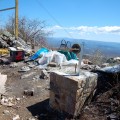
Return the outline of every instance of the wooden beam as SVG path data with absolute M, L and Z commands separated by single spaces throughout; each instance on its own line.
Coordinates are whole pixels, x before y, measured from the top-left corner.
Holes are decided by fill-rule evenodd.
M 18 0 L 15 0 L 15 38 L 17 41 L 18 37 Z
M 7 11 L 8 10 L 15 9 L 15 7 L 10 7 L 12 8 L 1 9 L 0 12 Z

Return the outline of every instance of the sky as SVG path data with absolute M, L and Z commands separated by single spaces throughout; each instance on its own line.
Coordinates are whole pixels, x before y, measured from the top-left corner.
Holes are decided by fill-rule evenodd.
M 119 16 L 120 8 L 120 0 L 19 0 L 19 16 L 25 16 L 30 19 L 34 19 L 45 20 L 47 25 L 45 29 L 47 31 L 51 30 L 54 34 L 53 33 L 52 37 L 59 37 L 63 38 L 65 37 L 81 39 L 96 40 L 100 41 L 115 42 L 120 42 L 120 14 Z M 9 16 L 14 15 L 14 10 L 9 10 L 11 11 L 0 12 L 0 26 L 5 25 L 9 17 Z M 0 0 L 0 9 L 2 9 L 15 6 L 15 0 Z

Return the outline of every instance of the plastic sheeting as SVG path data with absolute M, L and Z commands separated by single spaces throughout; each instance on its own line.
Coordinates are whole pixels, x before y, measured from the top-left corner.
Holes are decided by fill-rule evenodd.
M 46 48 L 42 48 L 38 50 L 34 55 L 30 57 L 30 60 L 34 60 L 38 58 L 42 53 L 47 53 L 49 50 Z
M 120 64 L 118 65 L 112 66 L 103 68 L 98 71 L 101 71 L 107 73 L 120 73 Z
M 38 60 L 40 61 L 38 61 L 40 65 L 45 65 L 46 64 L 47 65 L 51 62 L 56 62 L 58 66 L 59 64 L 61 66 L 63 62 L 66 62 L 67 60 L 64 54 L 62 54 L 56 51 L 51 51 L 47 53 L 43 53 L 43 56 Z
M 39 62 L 39 68 L 42 68 L 40 69 L 44 68 L 48 67 L 47 66 L 50 62 L 54 62 L 58 64 L 57 65 L 61 67 L 61 66 L 66 65 L 74 65 L 78 64 L 78 60 L 72 59 L 68 61 L 65 55 L 60 53 L 60 52 L 55 51 L 51 51 L 47 53 L 42 53 L 43 56 L 39 59 L 38 64 Z

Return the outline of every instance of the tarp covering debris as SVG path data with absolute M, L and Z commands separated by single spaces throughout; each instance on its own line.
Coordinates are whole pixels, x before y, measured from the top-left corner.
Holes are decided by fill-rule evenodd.
M 34 60 L 38 58 L 38 56 L 39 58 L 41 54 L 44 53 L 48 52 L 49 50 L 46 48 L 42 48 L 38 50 L 34 55 L 30 57 L 30 60 Z
M 99 70 L 99 71 L 109 73 L 120 73 L 120 65 L 116 65 L 114 66 L 106 67 Z
M 38 60 L 40 61 L 38 61 L 40 65 L 46 65 L 46 66 L 51 62 L 56 62 L 58 66 L 59 64 L 61 66 L 63 62 L 66 62 L 67 60 L 64 54 L 62 54 L 56 51 L 50 51 L 52 52 L 44 53 L 43 52 L 43 56 Z

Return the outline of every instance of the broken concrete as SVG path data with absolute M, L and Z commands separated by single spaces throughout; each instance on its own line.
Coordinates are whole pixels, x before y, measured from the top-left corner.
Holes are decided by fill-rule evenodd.
M 5 92 L 5 84 L 7 80 L 7 75 L 2 75 L 0 72 L 0 94 L 4 94 Z
M 57 67 L 57 64 L 54 62 L 50 62 L 48 65 L 48 67 Z
M 50 106 L 54 109 L 58 110 L 59 111 L 63 111 L 75 116 L 79 115 L 84 104 L 87 98 L 91 95 L 95 88 L 97 84 L 97 74 L 89 72 L 82 71 L 81 75 L 80 76 L 76 76 L 64 75 L 61 73 L 55 72 L 50 74 Z
M 49 75 L 47 71 L 46 70 L 42 70 L 41 73 L 40 77 L 41 79 L 45 79 L 49 78 Z
M 24 66 L 18 71 L 21 72 L 25 72 L 30 71 L 30 68 L 28 66 Z
M 34 94 L 34 89 L 33 88 L 30 90 L 24 90 L 24 95 L 29 96 L 33 96 Z
M 116 65 L 103 68 L 97 71 L 101 71 L 102 72 L 115 74 L 116 73 L 120 73 L 120 64 L 118 65 Z
M 29 77 L 35 74 L 37 72 L 30 72 L 30 73 L 22 75 L 21 78 L 22 79 L 28 78 Z

